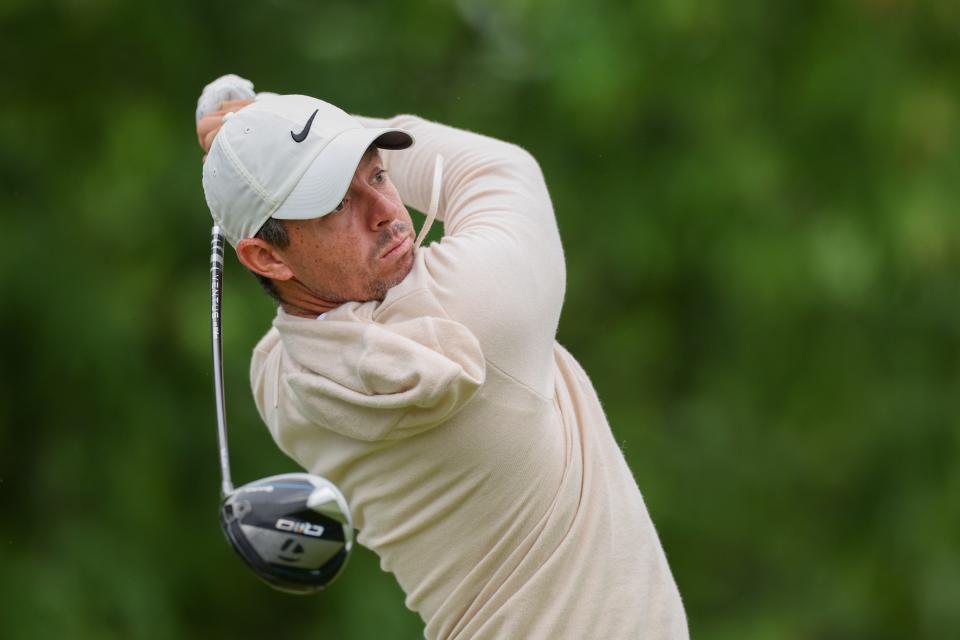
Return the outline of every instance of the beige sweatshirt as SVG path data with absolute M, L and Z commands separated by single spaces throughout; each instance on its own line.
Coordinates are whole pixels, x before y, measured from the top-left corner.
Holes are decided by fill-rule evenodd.
M 280 313 L 252 356 L 251 381 L 258 409 L 280 448 L 308 470 L 339 484 L 351 506 L 359 542 L 379 555 L 382 567 L 395 575 L 406 596 L 406 605 L 423 616 L 426 638 L 558 639 L 687 638 L 685 614 L 663 551 L 636 484 L 615 441 L 591 383 L 576 361 L 554 340 L 564 293 L 564 258 L 550 200 L 537 162 L 514 145 L 407 116 L 386 120 L 363 119 L 368 126 L 405 128 L 417 139 L 410 150 L 384 152 L 384 160 L 405 204 L 427 210 L 436 153 L 446 158 L 441 203 L 444 239 L 418 251 L 411 274 L 379 303 L 347 303 L 315 321 Z

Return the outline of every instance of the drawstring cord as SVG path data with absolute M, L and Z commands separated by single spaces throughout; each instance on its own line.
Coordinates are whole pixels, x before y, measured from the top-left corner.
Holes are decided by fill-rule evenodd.
M 442 184 L 443 162 L 443 157 L 438 154 L 435 159 L 433 181 L 431 197 L 426 219 L 417 237 L 415 244 L 415 248 L 419 248 L 430 229 L 437 215 Z

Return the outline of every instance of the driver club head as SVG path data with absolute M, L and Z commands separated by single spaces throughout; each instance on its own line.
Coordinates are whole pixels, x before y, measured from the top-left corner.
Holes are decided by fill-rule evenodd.
M 260 479 L 237 488 L 225 497 L 221 506 L 221 524 L 227 538 L 234 550 L 257 575 L 273 588 L 293 594 L 309 594 L 323 589 L 337 577 L 345 565 L 353 544 L 354 533 L 350 511 L 345 498 L 334 484 L 318 476 L 305 473 L 288 473 Z

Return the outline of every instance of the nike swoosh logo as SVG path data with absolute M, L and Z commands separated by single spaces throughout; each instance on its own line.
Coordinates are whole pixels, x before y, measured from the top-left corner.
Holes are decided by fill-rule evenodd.
M 305 125 L 304 129 L 300 133 L 296 134 L 291 130 L 290 133 L 292 138 L 295 142 L 299 143 L 303 142 L 306 138 L 312 125 L 314 119 L 318 111 L 318 109 L 313 112 L 308 120 Z

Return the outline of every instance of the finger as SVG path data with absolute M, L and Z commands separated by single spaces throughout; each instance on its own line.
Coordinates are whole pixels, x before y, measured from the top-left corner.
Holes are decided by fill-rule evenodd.
M 228 113 L 234 112 L 254 102 L 252 99 L 241 99 L 237 100 L 228 100 L 221 103 L 220 110 L 208 113 L 203 116 L 197 124 L 197 128 L 198 140 L 204 151 L 208 152 L 217 133 L 222 125 L 223 117 Z
M 236 111 L 254 102 L 254 99 L 239 99 L 235 100 L 228 100 L 221 103 L 220 108 L 223 111 Z
M 214 112 L 203 117 L 197 124 L 198 143 L 199 141 L 202 146 L 204 140 L 211 130 L 218 130 L 222 124 L 222 117 L 225 112 Z
M 209 152 L 215 138 L 220 129 L 219 125 L 217 128 L 212 130 L 208 132 L 204 138 L 201 146 L 202 146 L 205 152 Z

